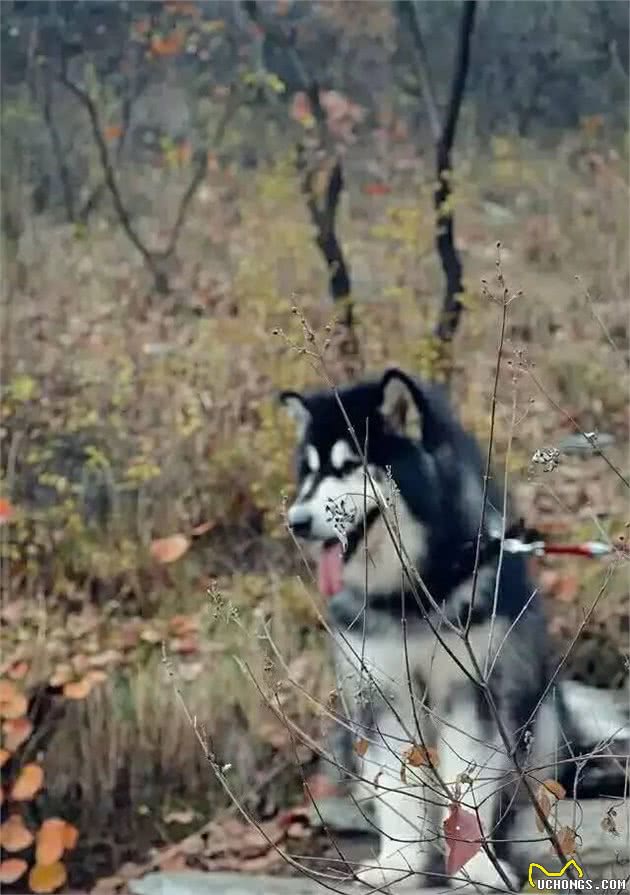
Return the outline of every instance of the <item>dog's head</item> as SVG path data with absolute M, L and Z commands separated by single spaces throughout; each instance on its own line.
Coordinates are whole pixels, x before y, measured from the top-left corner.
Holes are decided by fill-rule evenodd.
M 382 515 L 374 491 L 375 487 L 384 502 L 391 501 L 393 489 L 400 516 L 407 520 L 408 541 L 405 546 L 416 564 L 426 550 L 427 535 L 435 536 L 441 526 L 448 523 L 445 503 L 448 487 L 442 471 L 448 452 L 453 449 L 453 431 L 448 414 L 439 411 L 426 390 L 400 370 L 390 369 L 380 379 L 342 389 L 336 394 L 332 390 L 305 394 L 283 391 L 279 400 L 296 422 L 298 431 L 297 464 L 297 494 L 288 511 L 288 523 L 294 534 L 325 556 L 343 546 L 346 567 L 352 558 L 353 551 L 362 544 L 365 531 Z M 334 575 L 331 571 L 324 589 L 330 592 L 342 585 L 343 569 L 339 564 Z

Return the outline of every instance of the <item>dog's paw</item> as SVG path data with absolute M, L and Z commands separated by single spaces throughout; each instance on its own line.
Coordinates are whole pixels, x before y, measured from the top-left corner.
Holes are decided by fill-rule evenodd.
M 387 892 L 398 893 L 418 889 L 418 875 L 420 871 L 416 870 L 399 854 L 394 854 L 388 857 L 380 857 L 375 864 L 364 867 L 355 874 L 357 881 L 371 889 L 376 889 L 380 892 Z
M 519 891 L 519 879 L 511 866 L 504 861 L 495 858 L 494 863 L 483 849 L 474 855 L 451 881 L 452 886 L 461 887 L 462 883 L 467 882 L 479 890 L 489 892 L 509 892 L 511 887 L 512 891 Z M 502 874 L 497 868 L 501 868 Z

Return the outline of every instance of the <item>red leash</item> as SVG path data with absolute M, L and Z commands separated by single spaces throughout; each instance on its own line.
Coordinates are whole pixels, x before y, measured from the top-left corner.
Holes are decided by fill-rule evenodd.
M 543 541 L 524 542 L 517 538 L 509 538 L 504 541 L 503 547 L 507 552 L 532 554 L 537 556 L 548 555 L 570 555 L 591 558 L 599 558 L 604 556 L 627 551 L 599 541 L 591 541 L 573 545 L 548 544 Z

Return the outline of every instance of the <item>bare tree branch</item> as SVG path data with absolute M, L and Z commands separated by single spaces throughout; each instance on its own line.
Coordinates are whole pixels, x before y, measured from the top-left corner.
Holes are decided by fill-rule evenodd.
M 439 121 L 439 114 L 430 75 L 427 54 L 416 6 L 413 0 L 402 0 L 398 5 L 400 14 L 408 24 L 416 49 L 414 64 L 436 147 L 437 186 L 434 195 L 434 205 L 436 212 L 436 248 L 446 281 L 444 295 L 435 331 L 435 335 L 443 347 L 446 358 L 446 375 L 450 374 L 450 346 L 455 334 L 463 307 L 460 297 L 464 290 L 462 264 L 455 244 L 453 212 L 449 201 L 452 195 L 451 172 L 452 163 L 451 156 L 469 69 L 471 40 L 474 27 L 476 11 L 476 0 L 464 0 L 461 15 L 455 65 L 448 104 L 442 126 Z
M 475 20 L 476 0 L 465 0 L 461 16 L 456 65 L 445 121 L 437 147 L 437 168 L 438 184 L 434 197 L 434 202 L 437 215 L 437 230 L 436 245 L 446 280 L 446 285 L 443 303 L 436 329 L 436 335 L 443 343 L 450 343 L 456 331 L 463 306 L 459 297 L 463 292 L 462 269 L 461 261 L 455 245 L 453 213 L 448 201 L 452 195 L 451 177 L 451 155 L 469 68 L 471 39 Z
M 154 251 L 147 247 L 134 225 L 129 212 L 123 200 L 113 164 L 106 142 L 97 106 L 88 92 L 69 79 L 63 69 L 58 77 L 61 84 L 73 94 L 86 111 L 90 121 L 92 133 L 98 152 L 105 184 L 111 196 L 120 223 L 125 233 L 142 257 L 147 268 L 152 274 L 156 290 L 163 295 L 169 291 L 169 287 L 166 264 L 174 253 L 188 209 L 207 172 L 208 158 L 208 149 L 206 145 L 197 152 L 197 164 L 189 184 L 182 197 L 166 249 L 162 251 Z M 232 93 L 219 122 L 214 140 L 215 146 L 222 140 L 228 122 L 236 108 L 235 94 Z
M 52 107 L 52 85 L 49 79 L 44 78 L 44 97 L 42 107 L 42 112 L 45 124 L 49 134 L 58 175 L 61 185 L 64 205 L 68 221 L 72 223 L 75 219 L 74 193 L 72 185 L 69 168 L 66 162 L 64 150 L 54 117 Z
M 249 17 L 275 45 L 283 49 L 290 59 L 301 89 L 308 97 L 317 132 L 317 150 L 313 152 L 301 141 L 297 147 L 297 168 L 300 175 L 302 192 L 305 197 L 310 217 L 316 232 L 315 242 L 327 265 L 329 277 L 329 293 L 334 303 L 343 305 L 342 323 L 346 331 L 346 338 L 342 347 L 344 354 L 355 357 L 358 353 L 358 347 L 353 329 L 353 306 L 351 296 L 351 276 L 336 229 L 337 210 L 344 186 L 342 161 L 335 150 L 328 127 L 326 114 L 321 103 L 319 86 L 315 79 L 306 69 L 297 51 L 293 32 L 288 32 L 282 27 L 263 18 L 257 0 L 244 0 L 243 7 Z M 319 196 L 316 187 L 317 176 L 322 173 L 322 164 L 320 160 L 322 154 L 335 161 L 328 165 L 327 181 Z

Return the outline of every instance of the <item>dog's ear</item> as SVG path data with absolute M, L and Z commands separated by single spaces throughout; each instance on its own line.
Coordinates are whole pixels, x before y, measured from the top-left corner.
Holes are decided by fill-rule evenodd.
M 418 440 L 422 439 L 422 414 L 417 395 L 417 390 L 412 381 L 400 370 L 394 368 L 386 371 L 381 382 L 382 397 L 380 411 L 389 427 L 396 432 Z
M 298 393 L 291 391 L 284 391 L 278 396 L 278 400 L 281 405 L 296 423 L 297 427 L 298 437 L 302 437 L 311 419 L 311 413 L 303 397 Z

